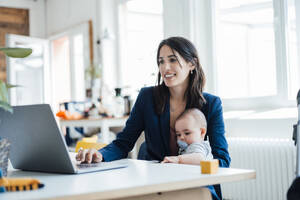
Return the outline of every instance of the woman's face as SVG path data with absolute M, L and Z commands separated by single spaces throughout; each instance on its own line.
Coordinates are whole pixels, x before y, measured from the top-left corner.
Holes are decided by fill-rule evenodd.
M 191 64 L 191 62 L 186 62 L 182 56 L 177 52 L 166 45 L 165 45 L 160 49 L 159 60 L 159 70 L 162 78 L 166 86 L 170 88 L 170 87 L 174 87 L 186 84 L 187 86 L 188 82 L 188 78 L 190 71 L 194 69 L 196 67 Z

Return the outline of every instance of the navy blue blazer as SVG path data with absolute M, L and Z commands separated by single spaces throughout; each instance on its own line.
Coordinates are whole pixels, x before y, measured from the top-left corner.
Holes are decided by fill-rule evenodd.
M 133 148 L 135 143 L 142 132 L 144 130 L 147 149 L 147 154 L 146 156 L 147 160 L 163 160 L 164 157 L 170 155 L 169 141 L 170 133 L 170 109 L 169 100 L 167 103 L 164 111 L 161 115 L 157 115 L 155 111 L 153 91 L 153 87 L 145 87 L 147 88 L 142 88 L 137 98 L 134 106 L 123 130 L 117 134 L 117 138 L 110 144 L 104 148 L 99 150 L 103 156 L 104 161 L 109 161 L 126 158 L 128 154 Z M 230 161 L 230 157 L 228 151 L 228 146 L 225 136 L 225 134 L 222 107 L 220 98 L 207 93 L 203 93 L 206 103 L 201 110 L 205 115 L 207 122 L 207 129 L 206 140 L 208 136 L 214 158 L 218 159 L 221 167 L 229 167 Z

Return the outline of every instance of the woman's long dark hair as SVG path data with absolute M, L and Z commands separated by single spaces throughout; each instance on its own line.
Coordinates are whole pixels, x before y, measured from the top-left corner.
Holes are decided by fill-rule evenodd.
M 196 108 L 201 109 L 206 102 L 206 101 L 202 94 L 205 83 L 205 77 L 204 72 L 200 64 L 197 51 L 194 45 L 188 40 L 182 37 L 171 37 L 162 41 L 159 45 L 157 52 L 157 63 L 159 67 L 159 62 L 160 50 L 162 46 L 166 45 L 172 49 L 173 53 L 176 51 L 184 58 L 186 62 L 191 62 L 195 67 L 192 74 L 189 72 L 189 81 L 187 89 L 185 92 L 184 97 L 186 100 L 186 108 Z M 154 93 L 155 109 L 157 114 L 162 114 L 165 108 L 168 99 L 169 93 L 168 88 L 162 80 L 161 84 L 161 76 L 159 71 L 158 73 L 158 80 L 157 84 L 154 88 Z

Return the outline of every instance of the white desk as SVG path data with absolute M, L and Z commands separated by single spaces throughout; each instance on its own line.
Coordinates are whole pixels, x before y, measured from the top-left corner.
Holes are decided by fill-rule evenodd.
M 220 168 L 218 174 L 212 175 L 204 175 L 200 173 L 200 166 L 152 163 L 146 161 L 130 160 L 129 167 L 120 169 L 76 175 L 67 175 L 18 171 L 8 171 L 9 177 L 33 177 L 38 179 L 45 184 L 44 188 L 38 190 L 21 192 L 7 193 L 0 194 L 0 199 L 19 200 L 28 199 L 32 200 L 37 199 L 100 199 L 145 199 L 182 199 L 184 194 L 185 199 L 191 199 L 195 198 L 199 199 L 199 195 L 205 190 L 198 187 L 227 182 L 238 181 L 255 178 L 256 174 L 254 170 L 233 169 L 227 168 Z
M 64 126 L 65 127 L 85 127 L 83 128 L 92 127 L 100 127 L 101 129 L 101 134 L 103 134 L 103 138 L 104 142 L 109 140 L 108 139 L 109 127 L 116 127 L 125 126 L 126 120 L 127 122 L 128 117 L 122 117 L 120 118 L 93 118 L 78 120 L 60 120 L 59 122 L 62 130 Z

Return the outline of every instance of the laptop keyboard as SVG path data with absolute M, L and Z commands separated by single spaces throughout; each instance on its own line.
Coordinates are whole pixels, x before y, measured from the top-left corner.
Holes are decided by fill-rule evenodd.
M 79 163 L 81 164 L 77 164 L 77 167 L 80 169 L 88 168 L 92 167 L 96 167 L 103 166 L 102 164 L 104 163 Z
M 102 167 L 111 166 L 112 163 L 101 162 L 99 163 L 82 163 L 75 165 L 80 169 L 82 169 L 94 167 Z

